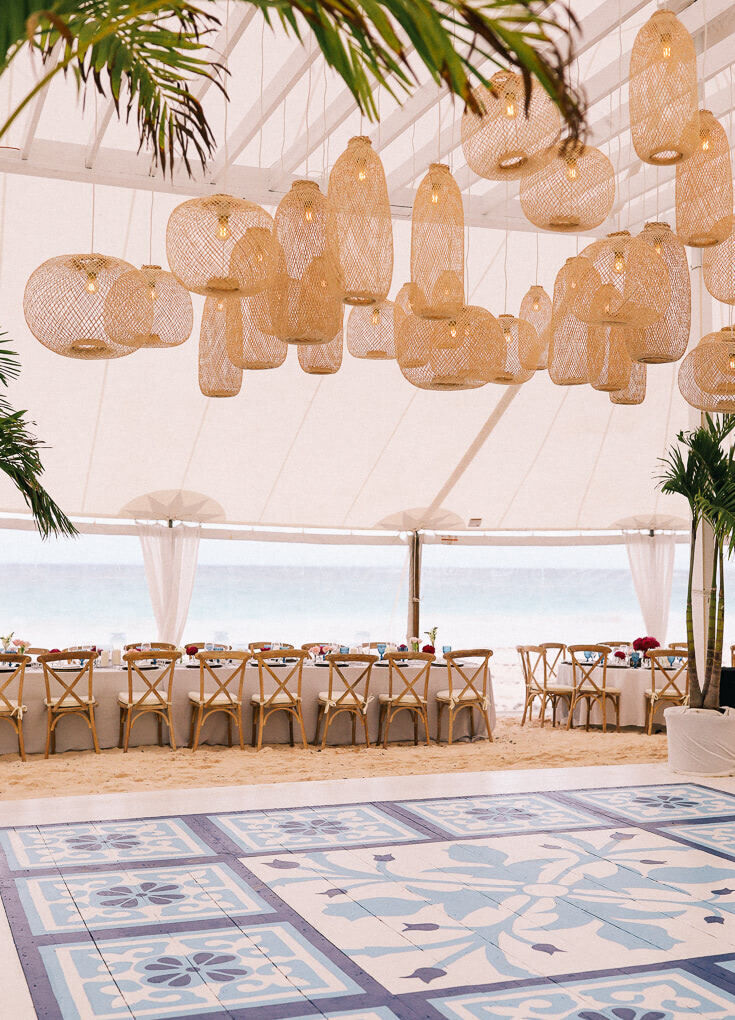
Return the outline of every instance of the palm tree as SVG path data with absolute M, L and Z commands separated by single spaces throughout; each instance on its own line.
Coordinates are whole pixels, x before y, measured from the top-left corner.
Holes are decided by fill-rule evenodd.
M 6 474 L 22 495 L 34 518 L 38 529 L 43 539 L 53 535 L 71 536 L 77 534 L 75 527 L 39 482 L 43 471 L 39 454 L 42 444 L 28 429 L 35 424 L 26 420 L 24 411 L 14 411 L 4 396 L 0 395 L 0 470 Z M 18 377 L 20 368 L 17 356 L 12 350 L 0 349 L 0 385 L 7 387 L 10 381 Z
M 691 513 L 690 555 L 687 590 L 686 621 L 688 652 L 689 696 L 691 708 L 718 708 L 724 625 L 724 561 L 735 548 L 735 445 L 724 448 L 725 441 L 735 429 L 735 415 L 712 416 L 707 414 L 698 429 L 678 432 L 676 445 L 672 446 L 663 460 L 664 469 L 659 479 L 659 486 L 664 493 L 680 495 L 686 499 Z M 699 679 L 695 657 L 693 609 L 693 582 L 697 535 L 703 523 L 712 528 L 714 548 L 708 607 L 706 652 L 703 679 Z
M 377 117 L 373 80 L 399 98 L 410 93 L 416 80 L 404 38 L 434 80 L 475 108 L 472 81 L 486 82 L 485 65 L 516 68 L 523 75 L 528 103 L 532 78 L 536 78 L 558 106 L 565 122 L 567 141 L 574 141 L 584 132 L 586 107 L 582 94 L 571 82 L 572 41 L 577 24 L 567 4 L 558 0 L 232 0 L 257 6 L 269 24 L 275 21 L 299 39 L 311 31 L 328 65 L 343 78 L 363 113 Z M 180 158 L 190 175 L 192 154 L 204 165 L 216 146 L 213 134 L 190 85 L 207 78 L 224 90 L 226 70 L 209 56 L 208 38 L 220 23 L 213 0 L 4 0 L 0 6 L 0 74 L 29 47 L 39 52 L 49 70 L 10 113 L 0 130 L 0 140 L 29 101 L 58 73 L 72 73 L 80 87 L 88 82 L 102 94 L 110 93 L 120 116 L 122 99 L 127 119 L 135 111 L 142 147 L 150 147 L 155 162 L 166 172 Z

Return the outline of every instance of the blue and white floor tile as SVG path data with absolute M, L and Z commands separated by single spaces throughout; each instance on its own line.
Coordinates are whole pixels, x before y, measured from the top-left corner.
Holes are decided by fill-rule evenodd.
M 17 809 L 18 824 L 0 830 L 0 949 L 10 984 L 4 995 L 15 1020 L 36 1016 L 61 1020 L 198 1017 L 245 1020 L 677 1020 L 688 1015 L 727 1020 L 735 1017 L 735 781 L 675 782 L 658 768 L 642 766 L 637 773 L 580 769 L 578 786 L 569 771 L 503 778 L 461 776 L 462 796 L 441 796 L 457 787 L 457 776 L 339 785 L 303 784 L 291 800 L 276 787 L 231 791 L 229 798 L 209 791 L 187 791 L 191 810 L 172 816 L 136 818 L 122 797 L 117 819 L 109 797 L 98 821 L 83 810 L 49 808 L 47 824 L 36 806 Z

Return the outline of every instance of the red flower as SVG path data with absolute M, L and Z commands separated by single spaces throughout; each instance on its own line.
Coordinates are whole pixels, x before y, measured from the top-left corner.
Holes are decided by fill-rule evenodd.
M 196 654 L 198 650 L 198 646 L 194 644 L 186 645 L 186 651 L 187 655 L 192 656 Z
M 435 652 L 435 648 L 432 644 L 427 644 L 422 647 L 422 652 L 434 654 Z
M 618 659 L 625 659 L 625 653 L 621 650 L 619 650 L 614 653 L 614 657 Z
M 655 638 L 651 636 L 644 636 L 636 639 L 633 643 L 633 647 L 635 651 L 642 652 L 644 656 L 651 650 L 660 647 L 659 641 Z

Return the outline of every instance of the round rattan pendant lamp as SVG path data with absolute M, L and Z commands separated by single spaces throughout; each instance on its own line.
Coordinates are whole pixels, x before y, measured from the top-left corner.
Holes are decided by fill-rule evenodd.
M 519 313 L 519 319 L 529 322 L 535 329 L 540 342 L 540 349 L 537 370 L 543 370 L 547 368 L 548 348 L 550 337 L 550 328 L 552 316 L 552 300 L 541 285 L 532 285 L 522 300 Z
M 681 242 L 666 223 L 648 222 L 638 238 L 650 246 L 664 262 L 668 272 L 671 296 L 666 312 L 657 322 L 628 337 L 628 351 L 635 362 L 654 364 L 676 361 L 683 357 L 689 341 L 691 318 L 691 288 L 689 267 L 686 252 Z
M 599 149 L 579 144 L 569 146 L 565 151 L 560 149 L 555 157 L 523 178 L 520 187 L 520 200 L 523 213 L 529 221 L 541 229 L 562 232 L 589 230 L 599 226 L 611 212 L 615 196 L 615 176 L 611 162 Z
M 303 344 L 298 347 L 298 358 L 301 369 L 308 374 L 317 375 L 327 375 L 336 373 L 342 365 L 343 351 L 343 331 L 341 327 L 337 334 L 329 343 L 315 344 Z
M 411 237 L 411 281 L 415 286 L 411 294 L 412 309 L 415 314 L 428 318 L 450 318 L 459 313 L 464 301 L 464 217 L 461 193 L 447 165 L 434 163 L 419 185 L 413 205 Z
M 241 300 L 229 299 L 238 303 L 239 309 L 235 312 L 233 321 L 237 323 L 239 318 L 240 328 L 233 328 L 226 331 L 226 348 L 229 359 L 236 367 L 247 370 L 267 370 L 280 367 L 286 359 L 289 346 L 271 334 L 265 332 L 258 327 L 255 307 L 263 298 L 263 294 L 250 298 Z
M 155 265 L 143 265 L 141 270 L 124 273 L 113 285 L 106 298 L 104 312 L 107 331 L 116 342 L 135 348 L 167 348 L 179 346 L 190 337 L 193 327 L 193 309 L 191 296 L 172 274 Z
M 605 392 L 618 391 L 627 387 L 633 367 L 633 363 L 628 350 L 628 343 L 635 343 L 635 335 L 642 331 L 635 328 L 614 325 L 589 327 L 587 349 L 587 371 L 589 383 L 594 389 Z
M 381 160 L 365 135 L 350 138 L 347 149 L 337 160 L 329 176 L 328 197 L 329 208 L 328 225 L 331 244 L 337 252 L 342 273 L 345 303 L 353 305 L 371 304 L 386 298 L 391 285 L 393 266 L 393 242 L 391 213 L 385 174 Z
M 721 243 L 704 249 L 702 253 L 702 265 L 704 282 L 707 290 L 716 300 L 729 304 L 735 304 L 735 218 L 732 227 L 728 235 Z
M 30 331 L 41 344 L 57 354 L 83 360 L 98 360 L 122 357 L 133 353 L 136 348 L 115 342 L 107 331 L 104 312 L 107 296 L 117 280 L 124 274 L 138 272 L 131 264 L 120 259 L 96 253 L 63 255 L 47 260 L 32 273 L 26 284 L 23 302 L 24 315 Z M 136 325 L 142 331 L 148 330 L 152 319 L 152 308 L 148 307 Z
M 617 325 L 644 328 L 660 320 L 666 312 L 671 298 L 671 287 L 666 265 L 654 248 L 625 231 L 618 231 L 590 245 L 581 253 L 590 267 L 580 280 L 571 307 L 573 314 L 588 325 Z
M 242 383 L 242 369 L 235 366 L 228 356 L 228 345 L 233 344 L 233 338 L 242 334 L 242 325 L 240 301 L 236 299 L 220 298 L 208 298 L 204 304 L 200 331 L 199 350 L 199 386 L 203 396 L 219 398 L 236 396 L 240 391 Z
M 612 403 L 623 405 L 637 405 L 643 403 L 646 393 L 646 387 L 647 365 L 633 362 L 628 384 L 622 389 L 610 392 L 609 396 Z
M 634 42 L 631 56 L 629 80 L 629 102 L 632 142 L 641 161 L 655 165 L 672 165 L 687 159 L 694 153 L 698 140 L 696 52 L 692 38 L 687 30 L 670 10 L 657 10 L 639 31 Z
M 577 256 L 566 261 L 557 274 L 554 288 L 553 307 L 548 356 L 548 374 L 555 385 L 581 385 L 588 382 L 587 361 L 588 326 L 575 317 L 570 310 L 581 277 L 589 272 L 590 266 L 583 257 Z
M 268 283 L 274 271 L 274 257 L 271 238 L 272 217 L 255 203 L 228 195 L 217 194 L 188 200 L 174 209 L 167 224 L 166 241 L 168 262 L 173 274 L 188 291 L 202 295 L 218 297 L 224 295 L 243 297 L 256 293 Z
M 690 405 L 702 411 L 735 413 L 735 327 L 729 325 L 718 332 L 705 335 L 699 342 L 696 348 L 685 357 L 679 369 L 678 381 L 681 394 Z
M 544 89 L 534 82 L 531 91 L 530 102 L 526 113 L 526 91 L 521 75 L 502 69 L 492 76 L 489 88 L 481 84 L 473 89 L 472 95 L 480 113 L 466 106 L 461 123 L 462 147 L 467 164 L 478 176 L 492 180 L 518 179 L 549 159 L 548 153 L 560 133 L 560 113 Z
M 731 233 L 733 218 L 733 193 L 732 172 L 729 143 L 723 128 L 709 110 L 701 110 L 699 116 L 698 144 L 693 155 L 684 162 L 677 165 L 675 194 L 676 206 L 676 234 L 686 246 L 706 248 L 720 243 Z
M 503 337 L 502 356 L 497 363 L 490 379 L 491 382 L 506 385 L 521 384 L 531 379 L 537 369 L 541 353 L 541 342 L 533 326 L 528 322 L 509 314 L 500 314 L 497 319 Z
M 411 315 L 404 320 L 396 338 L 396 353 L 399 366 L 404 377 L 417 388 L 444 392 L 478 388 L 486 384 L 495 372 L 497 363 L 502 353 L 502 333 L 494 316 L 480 306 L 465 306 L 454 319 L 433 321 Z
M 370 306 L 357 306 L 352 309 L 347 319 L 346 330 L 347 349 L 352 356 L 363 359 L 378 360 L 395 359 L 395 328 L 396 306 L 393 302 L 385 300 Z

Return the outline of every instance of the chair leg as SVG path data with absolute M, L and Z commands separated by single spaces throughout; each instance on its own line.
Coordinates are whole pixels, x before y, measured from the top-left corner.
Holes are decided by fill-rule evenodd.
M 356 744 L 356 725 L 357 717 L 354 711 L 350 713 L 351 717 L 351 745 L 354 747 Z
M 615 697 L 616 715 L 616 732 L 619 732 L 620 728 L 620 699 L 619 695 Z
M 127 753 L 129 745 L 129 741 L 132 724 L 132 708 L 128 707 L 126 714 L 125 733 L 123 751 Z
M 51 748 L 52 754 L 56 755 L 57 745 L 57 736 L 56 729 L 57 725 L 60 720 L 60 715 L 53 720 L 51 735 Z
M 376 744 L 380 745 L 383 741 L 383 730 L 385 722 L 386 710 L 387 706 L 386 703 L 381 702 L 379 708 L 378 732 Z
M 196 751 L 198 747 L 203 723 L 203 708 L 201 704 L 197 708 L 197 714 L 195 730 L 192 745 L 192 751 Z
M 521 723 L 520 725 L 523 726 L 525 723 L 529 707 L 529 703 L 528 692 L 526 695 Z
M 228 743 L 228 747 L 232 747 L 232 718 L 228 711 L 227 716 Z
M 414 741 L 414 745 L 417 746 L 418 744 L 418 726 L 419 720 L 417 710 L 412 710 L 411 714 L 413 717 Z
M 370 746 L 368 727 L 367 713 L 365 709 L 365 711 L 361 712 L 361 718 L 362 720 L 365 738 L 365 745 L 368 750 Z
M 156 713 L 157 728 L 157 732 L 158 746 L 161 747 L 163 746 L 163 728 L 162 724 L 163 722 L 162 718 L 160 714 Z
M 304 749 L 308 749 L 308 743 L 305 731 L 301 704 L 299 701 L 298 706 L 298 712 L 297 716 L 300 727 L 302 740 L 302 745 Z
M 253 711 L 252 720 L 251 747 L 256 747 L 256 732 L 257 726 L 258 706 L 254 704 L 252 711 Z
M 19 752 L 21 760 L 26 761 L 26 756 L 24 744 L 23 725 L 22 715 L 18 720 L 17 727 L 19 748 Z
M 244 750 L 243 732 L 242 711 L 242 705 L 238 703 L 237 710 L 236 720 L 239 742 L 239 747 L 241 751 Z
M 494 739 L 490 725 L 489 717 L 487 709 L 482 709 L 482 713 L 484 717 L 489 742 L 494 742 Z
M 655 702 L 652 699 L 647 702 L 646 723 L 646 730 L 648 736 L 652 735 L 653 718 L 653 714 Z
M 95 719 L 94 706 L 90 704 L 89 712 L 90 726 L 92 733 L 95 754 L 99 754 L 100 752 Z
M 125 711 L 123 707 L 119 705 L 119 731 L 118 748 L 123 748 L 124 730 L 124 717 Z
M 428 713 L 427 708 L 424 704 L 421 709 L 421 713 L 425 734 L 425 742 L 427 746 L 430 746 L 429 728 L 428 721 Z
M 167 719 L 167 723 L 169 731 L 169 741 L 171 749 L 175 751 L 177 750 L 172 713 L 172 708 L 169 704 L 166 711 Z
M 591 710 L 591 699 L 588 697 L 585 698 L 587 708 L 586 719 L 585 731 L 588 732 L 589 730 Z
M 578 698 L 575 692 L 570 699 L 569 712 L 566 729 L 569 730 L 573 725 L 573 716 L 577 706 Z
M 383 749 L 387 749 L 388 737 L 390 725 L 392 720 L 394 711 L 392 706 L 385 706 L 386 711 L 383 722 L 383 739 L 382 741 Z
M 547 702 L 547 696 L 544 692 L 544 694 L 540 696 L 539 719 L 541 728 L 543 728 L 545 723 L 545 714 Z
M 444 702 L 437 701 L 437 721 L 436 742 L 440 744 L 441 736 L 441 725 L 444 706 Z
M 257 749 L 258 751 L 262 749 L 262 742 L 264 722 L 264 712 L 263 705 L 259 703 L 258 708 L 257 740 Z
M 324 706 L 318 703 L 317 710 L 317 714 L 316 725 L 315 729 L 314 738 L 312 742 L 313 745 L 318 745 L 319 741 L 319 733 L 323 715 L 324 713 Z
M 453 706 L 450 704 L 448 707 L 448 745 L 452 745 L 453 739 L 453 729 L 454 713 Z
M 471 704 L 469 707 L 468 705 L 469 719 L 469 732 L 470 742 L 474 739 L 475 734 L 474 717 L 474 708 Z
M 290 746 L 294 748 L 294 733 L 293 718 L 294 720 L 293 712 L 288 712 L 289 740 Z
M 602 729 L 603 733 L 607 733 L 606 722 L 606 709 L 607 697 L 603 693 L 602 702 Z
M 332 720 L 332 716 L 329 711 L 327 706 L 324 707 L 323 724 L 323 732 L 321 744 L 321 749 L 324 750 L 326 746 L 328 730 Z

